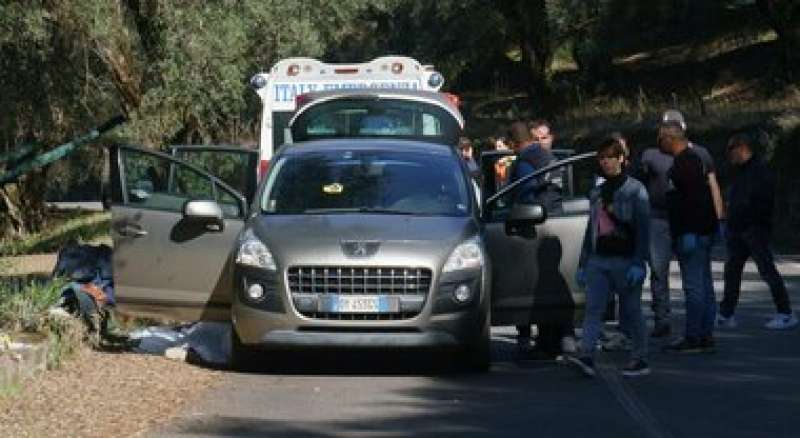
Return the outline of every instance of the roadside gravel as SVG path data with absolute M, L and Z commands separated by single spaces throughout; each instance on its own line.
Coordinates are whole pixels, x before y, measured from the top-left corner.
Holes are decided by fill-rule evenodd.
M 119 437 L 140 436 L 154 427 L 167 421 L 181 409 L 203 396 L 204 392 L 221 379 L 222 372 L 159 357 L 129 353 L 112 353 L 87 350 L 63 364 L 60 369 L 43 373 L 25 383 L 18 394 L 0 399 L 0 437 Z

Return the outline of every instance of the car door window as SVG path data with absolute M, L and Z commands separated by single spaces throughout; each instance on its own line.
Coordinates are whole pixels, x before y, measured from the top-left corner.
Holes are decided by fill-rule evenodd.
M 192 200 L 213 200 L 219 203 L 226 218 L 237 218 L 242 216 L 241 203 L 234 193 L 221 186 L 211 177 L 180 162 L 161 155 L 133 149 L 125 149 L 120 151 L 121 166 L 124 171 L 123 183 L 124 197 L 123 202 L 127 205 L 150 209 L 177 212 L 182 212 L 186 202 Z
M 258 160 L 255 151 L 228 147 L 184 146 L 172 146 L 172 155 L 179 159 L 202 169 L 218 178 L 238 192 L 245 195 L 250 201 L 256 189 L 256 168 Z
M 588 193 L 595 183 L 596 165 L 594 160 L 582 159 L 574 162 L 567 163 L 548 172 L 547 180 L 549 185 L 549 190 L 558 194 L 559 198 L 556 207 L 549 212 L 550 216 L 584 213 L 586 209 L 585 201 Z M 493 152 L 482 155 L 482 166 L 483 180 L 482 194 L 484 201 L 490 198 L 499 192 L 512 181 L 501 181 L 497 174 L 498 167 L 497 162 L 506 161 L 511 167 L 516 158 L 512 152 Z M 486 220 L 493 222 L 502 222 L 507 218 L 518 190 L 511 190 L 501 196 L 496 200 L 488 205 L 484 205 L 484 216 Z M 569 154 L 558 155 L 564 159 L 569 158 Z M 506 174 L 511 175 L 510 169 Z

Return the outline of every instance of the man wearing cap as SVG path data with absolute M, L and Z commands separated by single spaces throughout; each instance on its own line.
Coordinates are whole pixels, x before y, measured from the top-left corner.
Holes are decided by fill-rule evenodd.
M 673 241 L 668 220 L 666 194 L 670 184 L 668 174 L 673 164 L 674 157 L 657 147 L 646 149 L 641 156 L 635 174 L 646 185 L 651 205 L 651 215 L 650 262 L 651 274 L 650 279 L 655 326 L 651 335 L 657 338 L 671 335 L 671 311 L 669 289 L 669 267 L 673 252 Z M 704 147 L 688 142 L 687 146 L 702 160 L 712 197 L 717 219 L 724 219 L 724 209 L 715 173 L 714 161 L 709 153 Z M 685 133 L 686 124 L 682 114 L 676 110 L 667 110 L 662 117 L 662 123 L 671 123 Z M 713 291 L 713 284 L 709 286 Z
M 728 142 L 727 149 L 728 158 L 734 167 L 734 173 L 728 193 L 728 230 L 725 237 L 728 251 L 724 274 L 725 282 L 724 295 L 716 322 L 718 328 L 736 328 L 736 321 L 734 315 L 740 292 L 742 271 L 747 258 L 752 257 L 762 278 L 769 286 L 776 309 L 776 314 L 765 324 L 765 328 L 775 330 L 789 329 L 798 325 L 798 319 L 792 311 L 786 287 L 780 274 L 776 269 L 769 243 L 774 202 L 774 179 L 766 163 L 758 156 L 754 154 L 753 141 L 749 134 L 742 132 L 733 135 Z

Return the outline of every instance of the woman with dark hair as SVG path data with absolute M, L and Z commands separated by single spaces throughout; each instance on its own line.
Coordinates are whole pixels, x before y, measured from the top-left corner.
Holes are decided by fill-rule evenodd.
M 586 305 L 580 354 L 568 359 L 580 368 L 585 375 L 594 376 L 593 352 L 600 336 L 610 294 L 618 294 L 620 302 L 621 319 L 625 321 L 626 330 L 632 338 L 633 346 L 629 362 L 621 369 L 624 376 L 636 376 L 649 374 L 650 369 L 646 361 L 647 343 L 641 305 L 642 286 L 646 273 L 645 262 L 647 258 L 649 245 L 649 203 L 646 190 L 641 183 L 623 172 L 625 150 L 619 139 L 608 138 L 597 147 L 597 158 L 604 180 L 600 186 L 594 188 L 590 195 L 590 213 L 575 281 L 586 289 Z

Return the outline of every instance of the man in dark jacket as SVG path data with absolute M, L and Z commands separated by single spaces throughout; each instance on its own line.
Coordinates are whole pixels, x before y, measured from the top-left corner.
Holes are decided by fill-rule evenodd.
M 533 173 L 556 161 L 554 155 L 534 140 L 526 123 L 519 120 L 511 125 L 510 132 L 513 142 L 518 145 L 518 155 L 512 166 L 510 179 L 511 183 Z M 533 357 L 540 355 L 545 358 L 554 357 L 561 352 L 561 341 L 566 336 L 570 336 L 573 329 L 571 325 L 559 324 L 537 324 L 538 334 L 536 344 L 536 350 L 530 351 L 531 331 L 531 324 L 517 325 L 518 336 L 517 341 L 518 348 L 520 353 Z M 560 194 L 554 187 L 551 176 L 533 178 L 523 183 L 516 193 L 514 202 L 540 202 L 551 212 L 559 207 Z
M 728 255 L 725 265 L 725 280 L 724 297 L 721 303 L 716 322 L 717 326 L 723 328 L 734 328 L 736 324 L 734 315 L 740 292 L 742 271 L 745 263 L 749 256 L 753 258 L 760 274 L 769 286 L 777 312 L 764 326 L 768 329 L 778 330 L 791 328 L 798 325 L 798 318 L 793 314 L 785 285 L 775 266 L 769 243 L 772 221 L 774 198 L 774 179 L 764 160 L 754 154 L 752 137 L 746 133 L 738 133 L 731 137 L 727 146 L 728 157 L 735 170 L 728 194 L 728 214 L 726 240 Z
M 670 187 L 666 194 L 666 200 L 669 226 L 680 267 L 684 293 L 686 298 L 686 324 L 684 338 L 666 347 L 665 351 L 685 353 L 712 352 L 714 347 L 713 331 L 716 312 L 716 303 L 711 276 L 710 253 L 713 236 L 717 230 L 718 220 L 714 202 L 708 180 L 708 170 L 702 159 L 690 145 L 680 124 L 673 122 L 664 122 L 659 129 L 659 146 L 661 150 L 673 156 L 674 160 L 669 172 Z
M 510 180 L 512 182 L 531 174 L 555 162 L 556 158 L 551 151 L 540 144 L 532 136 L 525 122 L 515 122 L 511 127 L 511 133 L 513 141 L 519 145 L 517 158 L 512 166 Z M 515 199 L 525 202 L 540 202 L 551 212 L 560 208 L 561 194 L 560 188 L 561 180 L 560 171 L 553 171 L 539 177 L 530 179 L 524 183 L 516 193 Z

